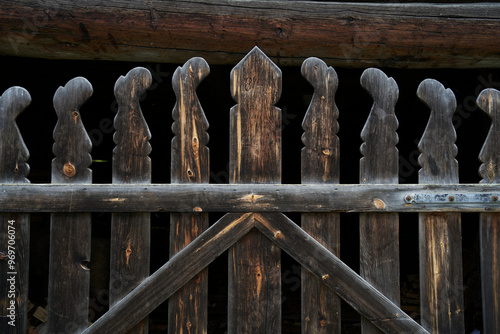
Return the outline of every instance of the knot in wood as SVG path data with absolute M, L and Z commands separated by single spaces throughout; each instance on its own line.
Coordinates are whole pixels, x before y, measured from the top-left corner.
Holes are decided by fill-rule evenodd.
M 64 166 L 63 168 L 63 172 L 65 176 L 69 177 L 73 177 L 76 173 L 76 169 L 75 167 L 71 162 L 67 162 Z
M 78 111 L 74 111 L 73 110 L 72 115 L 74 119 L 75 124 L 77 123 L 78 115 L 79 117 L 79 113 Z

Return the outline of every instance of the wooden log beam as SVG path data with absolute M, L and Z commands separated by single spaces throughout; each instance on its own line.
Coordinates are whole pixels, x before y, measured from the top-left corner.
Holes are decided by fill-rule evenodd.
M 421 184 L 412 185 L 402 184 L 373 185 L 297 184 L 291 185 L 261 184 L 192 184 L 188 185 L 170 184 L 146 184 L 142 185 L 112 184 L 65 185 L 47 184 L 0 184 L 0 212 L 336 212 L 500 212 L 500 206 L 498 199 L 500 192 L 500 184 L 450 184 L 437 186 Z M 468 204 L 463 201 L 468 198 L 479 199 L 483 202 L 474 200 Z M 405 199 L 412 195 L 413 201 L 409 204 Z
M 88 0 L 84 2 L 62 1 L 9 0 L 2 2 L 0 9 L 0 55 L 50 58 L 55 59 L 92 59 L 183 63 L 193 56 L 205 57 L 209 64 L 235 64 L 255 46 L 259 47 L 278 65 L 300 65 L 305 58 L 313 55 L 322 59 L 330 65 L 347 67 L 454 68 L 500 67 L 500 44 L 496 42 L 500 36 L 500 5 L 493 4 L 392 4 L 291 1 L 220 1 L 216 0 L 160 1 Z

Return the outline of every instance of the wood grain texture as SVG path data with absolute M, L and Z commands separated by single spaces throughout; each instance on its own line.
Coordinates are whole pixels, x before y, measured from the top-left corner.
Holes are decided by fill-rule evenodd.
M 310 236 L 284 215 L 280 213 L 267 213 L 259 214 L 254 214 L 255 226 L 266 236 L 280 247 L 342 298 L 357 311 L 385 333 L 428 333 L 425 329 L 407 315 L 396 305 L 379 292 L 350 268 L 318 242 Z
M 340 153 L 339 140 L 337 134 L 339 126 L 337 121 L 339 111 L 335 103 L 335 95 L 338 85 L 338 78 L 334 69 L 318 58 L 307 58 L 302 65 L 301 71 L 306 80 L 314 87 L 314 93 L 302 124 L 304 131 L 302 139 L 305 146 L 301 152 L 301 179 L 303 183 L 328 183 L 335 184 L 339 183 L 339 165 Z M 302 333 L 341 333 L 341 303 L 339 297 L 308 271 L 302 269 Z M 313 237 L 335 255 L 340 257 L 340 217 L 338 213 L 302 213 L 301 218 L 301 226 L 303 230 Z
M 232 213 L 224 216 L 196 239 L 174 256 L 164 265 L 141 283 L 138 287 L 116 304 L 104 315 L 100 318 L 81 334 L 99 333 L 123 333 L 128 330 L 172 295 L 237 241 L 248 233 L 254 226 L 254 218 L 251 213 L 239 214 Z
M 146 184 L 151 182 L 151 162 L 149 156 L 151 149 L 149 142 L 151 135 L 141 110 L 139 102 L 141 97 L 152 82 L 152 76 L 147 69 L 138 67 L 131 70 L 125 77 L 121 77 L 117 80 L 114 90 L 118 106 L 118 111 L 114 121 L 116 131 L 113 138 L 116 145 L 113 151 L 113 167 L 112 182 L 120 184 Z M 112 227 L 110 268 L 110 306 L 114 305 L 125 296 L 141 282 L 149 276 L 150 242 L 150 213 L 113 213 L 112 218 Z M 148 333 L 148 319 L 143 319 L 130 333 Z
M 485 333 L 496 333 L 500 332 L 500 274 L 498 268 L 500 268 L 500 215 L 496 213 L 482 213 L 480 216 L 480 238 L 481 260 L 481 276 L 483 323 L 483 328 Z M 483 162 L 480 167 L 479 172 L 482 178 L 481 183 L 494 184 L 500 183 L 500 147 L 499 143 L 500 139 L 500 91 L 493 89 L 486 89 L 481 92 L 477 99 L 477 104 L 488 116 L 491 120 L 491 126 L 484 144 L 479 156 L 479 159 Z
M 0 205 L 4 212 L 187 212 L 280 212 L 469 212 L 500 212 L 500 206 L 490 198 L 500 193 L 500 184 L 481 184 L 447 184 L 443 185 L 421 184 L 376 184 L 372 185 L 346 184 L 184 184 L 151 184 L 138 186 L 131 184 L 102 184 L 70 185 L 36 184 L 28 185 L 0 184 Z M 409 196 L 428 198 L 428 202 L 422 203 L 415 202 L 407 203 L 405 198 Z M 482 201 L 462 202 L 459 196 L 478 198 Z M 457 196 L 456 201 L 449 201 L 448 196 Z
M 274 106 L 281 94 L 281 70 L 256 46 L 231 72 L 231 95 L 237 103 L 230 111 L 230 183 L 281 183 L 281 110 Z M 244 333 L 281 333 L 281 280 L 280 249 L 255 229 L 236 243 L 229 251 L 228 280 L 228 334 Z
M 0 213 L 0 252 L 7 256 L 0 264 L 0 309 L 0 332 L 7 334 L 23 334 L 27 332 L 28 310 L 28 305 L 30 225 L 30 215 L 21 213 Z M 29 152 L 25 145 L 18 127 L 15 121 L 17 117 L 31 102 L 31 97 L 26 89 L 19 87 L 10 87 L 0 97 L 0 183 L 28 183 L 27 176 L 29 172 L 29 167 L 27 163 Z M 9 260 L 15 261 L 9 264 Z
M 395 113 L 395 106 L 400 91 L 394 79 L 388 77 L 378 69 L 371 68 L 364 71 L 361 77 L 361 84 L 373 98 L 373 105 L 367 120 L 361 133 L 362 141 L 361 152 L 363 156 L 360 161 L 360 183 L 371 184 L 398 183 L 399 167 L 399 153 L 397 148 L 398 138 L 396 131 L 398 123 Z M 399 217 L 397 213 L 369 213 L 360 215 L 360 274 L 365 279 L 398 306 L 400 299 L 399 279 L 400 275 L 399 252 Z M 365 318 L 362 318 L 362 330 L 364 334 L 381 332 Z
M 88 0 L 82 5 L 69 0 L 40 2 L 32 0 L 12 0 L 3 2 L 0 11 L 0 54 L 6 55 L 66 59 L 90 59 L 183 63 L 191 57 L 202 56 L 211 64 L 235 64 L 254 46 L 258 46 L 280 65 L 299 66 L 305 58 L 314 55 L 333 66 L 369 67 L 436 68 L 499 67 L 500 47 L 495 41 L 499 38 L 500 10 L 496 4 L 449 4 L 345 3 L 310 1 L 265 1 L 221 1 L 217 0 L 159 1 Z
M 464 323 L 464 314 L 461 239 L 461 218 L 459 213 L 420 213 L 419 218 L 420 265 L 420 288 L 422 325 L 431 332 L 464 333 Z M 452 90 L 444 88 L 442 84 L 432 79 L 426 79 L 418 86 L 417 95 L 432 110 L 427 126 L 418 146 L 421 153 L 418 160 L 422 168 L 419 172 L 419 182 L 441 184 L 458 183 L 458 163 L 455 158 L 457 154 L 456 135 L 452 122 L 452 118 L 456 107 L 456 100 Z
M 172 83 L 177 99 L 173 112 L 174 123 L 172 129 L 175 136 L 172 140 L 172 147 L 171 182 L 180 184 L 191 183 L 208 183 L 210 175 L 209 162 L 208 135 L 206 131 L 209 125 L 195 91 L 201 82 L 209 73 L 209 66 L 203 58 L 192 58 L 181 67 L 177 68 L 173 75 Z M 169 333 L 207 333 L 208 285 L 207 269 L 202 269 L 194 278 L 171 297 L 169 299 L 168 318 Z M 209 225 L 208 213 L 198 213 L 192 214 L 170 213 L 170 256 L 172 257 L 180 251 L 205 231 Z
M 91 242 L 91 213 L 53 213 L 51 214 L 48 301 L 47 327 L 48 333 L 79 333 L 88 327 L 89 290 L 90 284 L 90 270 L 87 265 L 90 260 Z M 83 125 L 80 109 L 84 103 L 92 94 L 93 90 L 91 85 L 84 77 L 78 77 L 71 80 L 63 87 L 59 87 L 54 96 L 54 107 L 58 117 L 53 136 L 55 141 L 53 148 L 54 158 L 52 162 L 52 183 L 79 184 L 92 183 L 92 174 L 89 168 L 92 161 L 90 154 L 92 144 Z

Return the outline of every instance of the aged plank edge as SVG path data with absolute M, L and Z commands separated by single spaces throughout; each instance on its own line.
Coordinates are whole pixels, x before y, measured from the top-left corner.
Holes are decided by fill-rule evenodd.
M 82 184 L 74 185 L 52 184 L 0 184 L 0 212 L 250 212 L 440 212 L 500 212 L 500 184 L 452 184 L 438 185 L 416 184 L 409 185 L 393 184 L 358 185 L 354 184 L 331 185 L 325 184 L 193 184 L 186 185 L 174 184 Z M 467 203 L 445 200 L 451 198 L 459 198 L 459 195 L 469 195 L 473 198 L 484 196 L 492 200 L 480 203 Z M 409 204 L 404 200 L 409 197 L 437 199 L 435 203 Z
M 254 226 L 253 213 L 227 214 L 192 242 L 175 255 L 164 265 L 113 306 L 110 310 L 82 333 L 86 334 L 93 333 L 123 333 L 132 327 L 168 298 L 239 239 L 248 233 Z M 186 267 L 186 263 L 191 264 Z
M 495 4 L 383 4 L 288 1 L 285 7 L 281 1 L 218 1 L 214 0 L 168 1 L 110 1 L 88 0 L 83 6 L 67 0 L 47 3 L 28 0 L 16 0 L 2 3 L 0 18 L 3 24 L 0 36 L 0 55 L 39 57 L 58 59 L 92 59 L 183 63 L 187 59 L 194 56 L 205 57 L 210 64 L 235 64 L 255 45 L 259 46 L 279 65 L 298 65 L 311 54 L 319 57 L 333 65 L 351 66 L 430 67 L 499 67 L 499 46 L 496 40 L 500 18 L 500 8 Z M 135 22 L 134 29 L 130 31 L 129 22 Z M 210 26 L 210 34 L 200 27 Z M 121 20 L 115 19 L 119 11 Z
M 427 331 L 382 294 L 318 242 L 283 214 L 279 213 L 254 214 L 255 222 L 255 227 L 290 255 L 303 266 L 334 291 L 355 309 L 385 333 L 428 333 Z

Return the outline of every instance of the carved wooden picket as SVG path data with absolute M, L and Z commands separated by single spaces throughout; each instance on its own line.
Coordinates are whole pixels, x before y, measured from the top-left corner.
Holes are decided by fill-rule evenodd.
M 309 107 L 303 121 L 302 126 L 305 131 L 302 140 L 305 146 L 302 150 L 301 175 L 303 183 L 339 183 L 339 163 L 340 153 L 339 140 L 337 136 L 339 111 L 335 103 L 335 95 L 338 84 L 338 78 L 334 69 L 326 65 L 322 60 L 315 58 L 308 58 L 302 65 L 302 75 L 314 86 L 315 90 Z M 341 327 L 341 315 L 340 298 L 314 277 L 310 272 L 302 270 L 302 327 L 303 333 L 340 333 Z M 329 213 L 303 213 L 301 218 L 302 228 L 336 256 L 340 255 L 340 213 L 331 212 Z
M 27 323 L 29 256 L 30 228 L 30 214 L 20 213 L 0 213 L 2 230 L 0 232 L 0 255 L 3 259 L 0 274 L 1 283 L 0 288 L 1 297 L 0 332 L 5 333 L 25 333 L 27 329 Z M 11 87 L 0 96 L 0 181 L 4 183 L 25 183 L 29 182 L 26 178 L 29 172 L 29 166 L 27 162 L 29 154 L 15 121 L 18 116 L 31 102 L 31 95 L 22 87 Z
M 420 260 L 420 279 L 422 322 L 423 326 L 434 332 L 464 333 L 461 240 L 461 217 L 459 213 L 420 213 L 419 218 Z M 429 184 L 458 183 L 458 163 L 455 159 L 457 152 L 455 130 L 453 126 L 452 119 L 456 106 L 455 96 L 450 89 L 445 89 L 442 84 L 432 79 L 426 79 L 418 86 L 417 93 L 419 98 L 427 104 L 431 110 L 429 121 L 418 147 L 420 151 L 419 162 L 422 168 L 419 172 L 419 182 Z
M 151 72 L 144 68 L 136 68 L 117 80 L 114 90 L 118 106 L 118 110 L 114 124 L 116 131 L 113 138 L 116 146 L 113 152 L 113 183 L 126 184 L 147 184 L 151 182 L 151 162 L 149 156 L 151 149 L 149 142 L 151 136 L 139 104 L 140 99 L 152 82 Z M 149 276 L 150 242 L 150 213 L 112 213 L 112 225 L 110 269 L 110 307 L 116 304 L 138 285 L 142 281 Z M 148 322 L 145 318 L 130 333 L 143 333 L 148 331 Z
M 364 71 L 361 77 L 361 84 L 370 94 L 375 102 L 365 125 L 361 133 L 361 138 L 365 141 L 361 147 L 362 158 L 360 162 L 360 183 L 369 184 L 398 183 L 398 167 L 399 155 L 396 146 L 398 139 L 396 132 L 398 121 L 395 115 L 395 106 L 399 92 L 398 87 L 394 79 L 388 77 L 380 70 L 371 68 Z M 399 220 L 398 213 L 365 213 L 360 215 L 360 274 L 364 278 L 398 306 L 400 298 L 399 278 L 400 274 L 399 265 Z M 362 326 L 364 333 L 380 333 L 377 329 L 363 317 Z
M 482 295 L 483 307 L 483 325 L 486 333 L 496 333 L 500 332 L 500 274 L 498 270 L 500 263 L 500 215 L 496 213 L 481 213 L 480 218 L 480 232 Z M 500 123 L 500 91 L 493 89 L 486 89 L 480 93 L 477 99 L 477 103 L 482 110 L 484 110 L 492 122 L 489 132 L 479 156 L 480 160 L 484 163 L 480 166 L 481 183 L 488 183 L 495 184 L 500 182 Z
M 209 67 L 203 58 L 193 58 L 177 69 L 173 75 L 172 84 L 177 97 L 177 103 L 173 110 L 174 123 L 171 129 L 175 135 L 172 141 L 172 154 L 171 183 L 208 183 L 210 174 L 209 163 L 208 135 L 206 131 L 208 127 L 208 122 L 196 94 L 197 85 L 209 74 Z M 169 299 L 169 332 L 174 333 L 188 332 L 197 333 L 203 333 L 207 326 L 208 288 L 207 269 L 199 271 L 196 277 Z M 175 255 L 209 227 L 208 214 L 199 212 L 194 214 L 178 213 L 171 213 L 170 218 L 171 229 L 170 250 L 171 258 Z
M 452 118 L 457 102 L 452 92 L 434 79 L 423 80 L 416 93 L 432 112 L 419 144 L 419 185 L 398 185 L 398 121 L 394 111 L 400 88 L 379 69 L 366 69 L 360 81 L 374 101 L 361 135 L 360 185 L 339 184 L 339 113 L 335 100 L 339 80 L 334 69 L 318 58 L 305 59 L 302 74 L 315 90 L 302 124 L 301 185 L 281 185 L 282 153 L 281 110 L 276 106 L 282 91 L 282 71 L 256 47 L 231 71 L 230 92 L 236 104 L 230 111 L 230 185 L 209 185 L 208 121 L 195 91 L 202 80 L 208 76 L 210 69 L 204 58 L 192 58 L 174 72 L 172 84 L 177 100 L 172 112 L 171 185 L 151 185 L 150 132 L 139 100 L 153 80 L 146 68 L 136 68 L 117 80 L 114 92 L 119 107 L 114 123 L 113 184 L 91 184 L 91 143 L 83 125 L 80 109 L 92 94 L 92 85 L 80 76 L 57 90 L 53 104 L 58 117 L 54 132 L 52 184 L 27 185 L 28 153 L 14 119 L 30 102 L 28 91 L 15 86 L 0 96 L 0 218 L 4 227 L 0 232 L 1 333 L 26 333 L 27 316 L 29 233 L 29 212 L 51 212 L 50 274 L 47 329 L 49 333 L 148 333 L 148 314 L 168 299 L 168 333 L 207 333 L 208 265 L 228 250 L 228 333 L 277 333 L 282 332 L 281 249 L 302 266 L 301 319 L 302 333 L 341 333 L 341 298 L 362 315 L 362 333 L 418 333 L 441 332 L 464 333 L 464 327 L 460 212 L 480 212 L 482 298 L 485 331 L 493 333 L 500 331 L 500 285 L 499 272 L 500 246 L 499 125 L 500 91 L 483 90 L 476 102 L 493 121 L 480 156 L 482 184 L 459 185 L 456 139 Z M 90 239 L 91 212 L 112 212 L 110 310 L 88 327 Z M 422 324 L 401 311 L 399 279 L 399 212 L 418 212 Z M 153 274 L 149 274 L 150 242 L 150 212 L 170 211 L 170 259 Z M 360 275 L 340 260 L 340 212 L 360 212 Z M 209 227 L 209 215 L 213 210 L 227 213 Z M 283 213 L 302 212 L 300 227 Z M 15 258 L 6 246 L 12 244 L 16 247 Z M 11 314 L 15 315 L 16 327 L 9 325 Z M 12 299 L 9 277 L 14 276 Z M 12 302 L 16 312 L 8 313 Z
M 231 110 L 230 119 L 230 183 L 281 183 L 281 110 L 274 106 L 278 101 L 281 94 L 281 71 L 259 48 L 255 48 L 231 71 L 231 95 L 237 103 Z M 252 230 L 249 234 L 238 241 L 229 251 L 228 298 L 228 333 L 248 333 L 281 332 L 281 280 L 280 249 L 256 230 Z
M 51 333 L 71 332 L 82 332 L 88 325 L 90 270 L 86 264 L 90 262 L 91 240 L 91 213 L 52 213 L 50 231 L 51 235 L 49 272 L 47 331 Z M 92 183 L 92 174 L 89 167 L 92 161 L 90 154 L 92 144 L 83 125 L 80 108 L 93 92 L 91 84 L 81 76 L 69 81 L 65 86 L 58 89 L 54 96 L 54 107 L 58 117 L 58 121 L 54 130 L 54 139 L 53 152 L 55 156 L 52 162 L 52 183 Z

